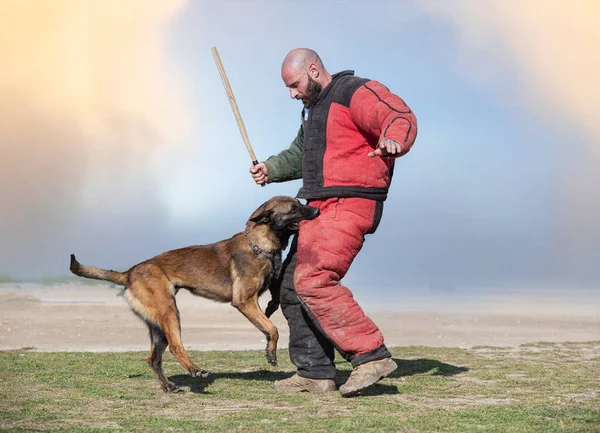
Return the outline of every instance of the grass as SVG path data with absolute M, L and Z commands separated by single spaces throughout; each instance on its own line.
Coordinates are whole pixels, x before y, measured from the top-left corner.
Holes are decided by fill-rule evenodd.
M 477 347 L 470 349 L 415 347 L 400 347 L 391 349 L 400 369 L 360 397 L 345 400 L 336 392 L 323 395 L 297 395 L 275 394 L 272 381 L 289 377 L 294 370 L 285 351 L 279 353 L 280 367 L 268 368 L 261 352 L 189 352 L 200 367 L 214 371 L 208 379 L 191 379 L 168 352 L 165 356 L 164 367 L 171 380 L 188 388 L 185 394 L 164 394 L 145 361 L 145 353 L 42 353 L 25 350 L 0 352 L 0 431 L 113 431 L 134 432 L 167 431 L 323 432 L 329 431 L 481 432 L 600 432 L 600 342 L 526 345 L 518 348 Z M 337 384 L 343 383 L 350 373 L 350 364 L 339 361 Z

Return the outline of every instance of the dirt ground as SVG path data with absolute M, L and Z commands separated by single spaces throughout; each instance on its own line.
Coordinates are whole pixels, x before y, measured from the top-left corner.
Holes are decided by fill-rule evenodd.
M 495 346 L 513 346 L 534 342 L 575 342 L 600 340 L 600 290 L 583 292 L 564 291 L 538 292 L 519 291 L 473 299 L 467 297 L 438 299 L 429 296 L 407 298 L 404 303 L 396 300 L 382 307 L 363 306 L 366 312 L 382 329 L 388 346 L 416 345 L 454 347 Z M 30 283 L 0 284 L 0 350 L 30 347 L 40 351 L 112 351 L 145 350 L 150 347 L 146 327 L 128 308 L 118 288 L 102 284 L 88 284 L 84 282 L 47 285 Z M 195 297 L 182 290 L 177 296 L 182 322 L 182 334 L 185 347 L 191 350 L 228 350 L 263 349 L 265 344 L 263 335 L 231 306 Z M 273 320 L 280 330 L 280 347 L 287 347 L 288 337 L 287 323 L 280 310 L 273 315 Z M 269 295 L 265 294 L 260 303 L 265 306 Z

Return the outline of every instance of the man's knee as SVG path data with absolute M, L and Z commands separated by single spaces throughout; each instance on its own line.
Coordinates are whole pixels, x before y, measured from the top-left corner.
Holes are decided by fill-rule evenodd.
M 298 295 L 302 297 L 319 298 L 327 296 L 327 292 L 321 289 L 337 285 L 339 281 L 337 273 L 321 269 L 309 268 L 308 266 L 305 268 L 299 268 L 294 276 L 294 286 Z

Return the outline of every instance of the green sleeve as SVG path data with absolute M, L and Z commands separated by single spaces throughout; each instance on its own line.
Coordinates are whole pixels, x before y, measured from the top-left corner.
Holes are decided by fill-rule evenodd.
M 276 155 L 270 157 L 264 162 L 267 168 L 269 183 L 274 182 L 281 182 L 298 179 L 302 177 L 302 160 L 304 133 L 302 125 L 301 126 L 296 137 L 291 144 L 289 148 Z

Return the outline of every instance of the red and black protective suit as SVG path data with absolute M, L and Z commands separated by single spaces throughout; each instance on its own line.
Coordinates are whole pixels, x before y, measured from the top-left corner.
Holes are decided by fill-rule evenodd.
M 281 306 L 290 328 L 289 356 L 302 377 L 329 379 L 335 378 L 334 349 L 338 350 L 354 367 L 366 362 L 391 356 L 378 327 L 364 313 L 348 289 L 340 283 L 363 244 L 365 235 L 375 231 L 379 223 L 393 172 L 394 158 L 367 157 L 382 140 L 391 139 L 402 145 L 402 155 L 409 151 L 416 137 L 417 127 L 415 116 L 405 102 L 378 82 L 354 76 L 351 70 L 332 75 L 332 82 L 320 92 L 318 101 L 312 106 L 291 148 L 266 160 L 270 181 L 290 180 L 300 171 L 304 183 L 297 196 L 321 210 L 320 217 L 310 221 L 303 221 L 282 268 Z

